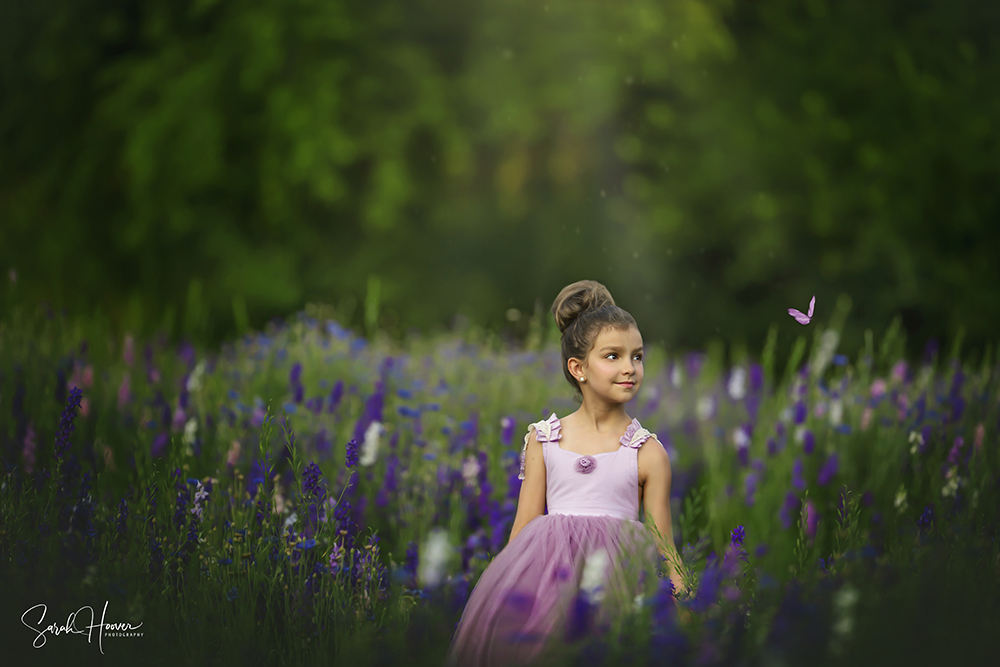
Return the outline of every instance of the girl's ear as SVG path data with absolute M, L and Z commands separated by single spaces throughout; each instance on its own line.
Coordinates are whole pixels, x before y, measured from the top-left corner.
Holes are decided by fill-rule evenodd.
M 567 362 L 567 366 L 572 376 L 579 378 L 583 373 L 583 366 L 580 361 L 580 360 L 572 356 Z

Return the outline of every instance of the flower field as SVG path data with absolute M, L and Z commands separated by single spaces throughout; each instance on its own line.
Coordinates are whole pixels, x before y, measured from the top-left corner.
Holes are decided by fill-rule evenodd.
M 521 441 L 528 423 L 575 410 L 553 334 L 536 321 L 526 342 L 516 344 L 477 328 L 394 343 L 380 336 L 367 340 L 310 310 L 214 350 L 109 335 L 102 326 L 16 309 L 0 323 L 0 578 L 3 650 L 20 664 L 440 665 L 464 603 L 488 561 L 506 545 L 516 508 Z M 840 350 L 838 327 L 813 322 L 777 368 L 777 326 L 759 355 L 715 344 L 699 354 L 647 348 L 644 386 L 628 412 L 656 434 L 671 455 L 674 532 L 688 590 L 675 604 L 667 577 L 648 577 L 630 615 L 608 628 L 592 627 L 598 596 L 588 584 L 574 606 L 564 663 L 634 665 L 984 663 L 1000 649 L 1000 365 L 990 351 L 939 350 L 932 341 L 916 364 L 903 359 L 899 324 L 858 350 Z

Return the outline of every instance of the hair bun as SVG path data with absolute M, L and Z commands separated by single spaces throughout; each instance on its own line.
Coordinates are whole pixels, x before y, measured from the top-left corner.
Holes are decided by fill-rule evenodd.
M 615 305 L 613 298 L 605 286 L 593 280 L 581 280 L 566 286 L 558 294 L 552 306 L 551 310 L 560 332 L 564 332 L 583 312 L 606 305 Z

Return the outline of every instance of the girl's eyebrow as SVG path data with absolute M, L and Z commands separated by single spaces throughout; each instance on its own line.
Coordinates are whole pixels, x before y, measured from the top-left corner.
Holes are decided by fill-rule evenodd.
M 609 351 L 618 351 L 623 348 L 617 346 L 611 345 L 607 345 L 601 348 L 600 352 Z M 633 354 L 643 351 L 643 347 L 639 347 L 633 350 Z

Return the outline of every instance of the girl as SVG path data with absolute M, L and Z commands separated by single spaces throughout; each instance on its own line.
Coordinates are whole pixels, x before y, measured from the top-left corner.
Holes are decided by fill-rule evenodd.
M 625 563 L 638 564 L 640 572 L 655 570 L 658 550 L 666 559 L 675 590 L 681 590 L 680 576 L 671 563 L 680 564 L 673 543 L 669 503 L 671 471 L 668 455 L 655 436 L 626 414 L 624 405 L 635 397 L 643 381 L 643 342 L 633 317 L 616 305 L 605 286 L 590 280 L 569 284 L 558 295 L 551 309 L 560 330 L 564 374 L 583 402 L 577 411 L 561 419 L 555 415 L 529 426 L 522 451 L 518 508 L 508 544 L 485 569 L 469 598 L 448 650 L 447 665 L 460 667 L 522 664 L 542 659 L 543 651 L 566 637 L 571 605 L 582 590 L 600 601 L 598 623 L 605 628 L 610 615 L 633 603 L 638 590 L 629 588 L 635 577 L 624 572 Z M 652 531 L 637 520 L 640 505 L 663 538 L 654 542 Z M 603 589 L 594 589 L 594 571 Z

